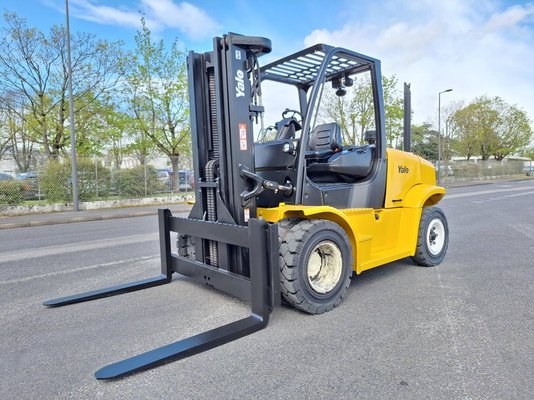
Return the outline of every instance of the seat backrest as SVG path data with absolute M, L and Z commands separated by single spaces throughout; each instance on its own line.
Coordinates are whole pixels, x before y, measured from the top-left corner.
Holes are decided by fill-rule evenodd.
M 341 131 L 339 126 L 336 122 L 317 125 L 310 134 L 308 148 L 310 151 L 319 153 L 331 151 L 335 152 L 340 150 L 342 141 L 341 138 Z

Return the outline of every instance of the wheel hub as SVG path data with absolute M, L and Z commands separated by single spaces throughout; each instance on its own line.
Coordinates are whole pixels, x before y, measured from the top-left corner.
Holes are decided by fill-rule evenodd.
M 442 221 L 438 219 L 433 219 L 430 223 L 427 230 L 427 246 L 429 251 L 433 256 L 438 255 L 442 251 L 445 241 L 445 229 Z
M 307 270 L 307 276 L 308 282 L 313 291 L 319 294 L 326 294 L 334 289 L 340 280 L 342 271 L 342 255 L 338 246 L 333 241 L 322 241 L 313 248 L 308 259 Z

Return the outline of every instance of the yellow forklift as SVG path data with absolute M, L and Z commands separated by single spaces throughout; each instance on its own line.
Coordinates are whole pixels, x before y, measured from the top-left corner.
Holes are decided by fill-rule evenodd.
M 320 314 L 336 307 L 346 295 L 352 275 L 408 256 L 423 267 L 437 265 L 443 260 L 448 246 L 448 228 L 445 215 L 436 205 L 445 194 L 445 189 L 436 185 L 435 171 L 432 164 L 408 152 L 386 148 L 385 116 L 380 61 L 346 49 L 319 44 L 260 67 L 258 57 L 271 52 L 271 41 L 265 38 L 229 34 L 214 38 L 212 51 L 204 53 L 191 52 L 188 57 L 192 142 L 196 201 L 188 218 L 173 217 L 169 210 L 159 210 L 161 274 L 154 278 L 47 301 L 46 306 L 53 307 L 86 301 L 170 283 L 173 273 L 182 274 L 203 285 L 215 288 L 251 303 L 251 316 L 102 368 L 95 374 L 98 379 L 116 378 L 190 356 L 247 335 L 265 327 L 272 309 L 283 301 L 310 314 Z M 370 120 L 364 133 L 351 135 L 332 111 L 333 105 L 342 103 L 357 78 L 369 83 Z M 286 100 L 287 93 L 294 93 L 296 108 L 286 109 L 271 129 L 253 130 L 264 113 L 262 86 L 278 87 L 278 102 Z M 171 231 L 178 234 L 176 248 L 171 244 Z

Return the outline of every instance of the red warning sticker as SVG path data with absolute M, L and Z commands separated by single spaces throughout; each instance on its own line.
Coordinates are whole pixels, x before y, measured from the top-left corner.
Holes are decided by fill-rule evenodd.
M 239 130 L 240 146 L 240 150 L 242 151 L 246 151 L 247 149 L 247 125 L 245 124 L 239 124 Z

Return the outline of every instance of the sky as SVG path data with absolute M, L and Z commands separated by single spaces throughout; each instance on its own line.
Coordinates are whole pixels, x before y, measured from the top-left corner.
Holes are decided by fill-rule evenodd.
M 220 1 L 198 0 L 185 1 L 173 0 L 69 0 L 71 31 L 90 32 L 110 41 L 123 40 L 127 48 L 134 48 L 134 38 L 142 13 L 155 36 L 168 42 L 177 39 L 184 50 L 210 51 L 212 38 L 230 32 L 267 37 L 272 40 L 273 50 L 262 62 L 264 64 L 317 43 L 323 43 L 343 47 L 380 59 L 383 74 L 397 76 L 400 91 L 404 82 L 411 83 L 414 123 L 437 122 L 438 93 L 447 89 L 454 90 L 440 95 L 443 108 L 452 102 L 463 101 L 467 104 L 478 96 L 501 96 L 507 103 L 519 105 L 534 121 L 534 1 L 474 0 L 329 0 L 266 0 L 262 1 L 230 0 Z M 46 31 L 54 24 L 65 24 L 65 0 L 0 0 L 0 10 L 14 11 L 31 25 Z

